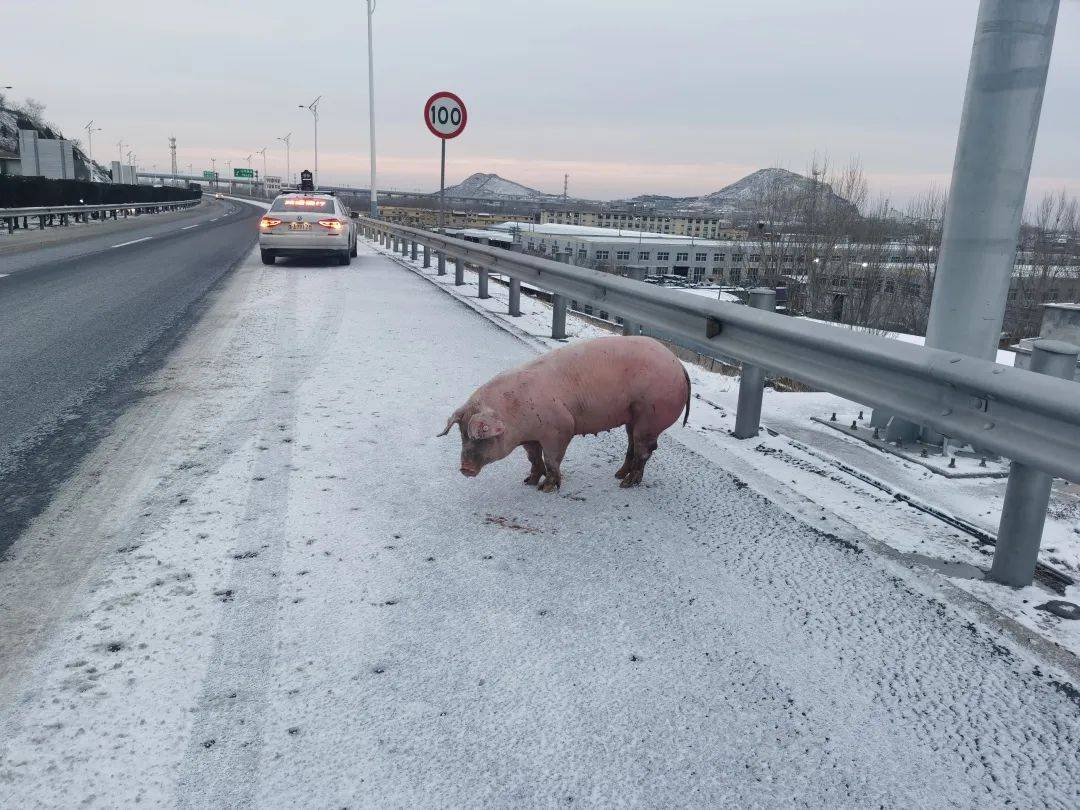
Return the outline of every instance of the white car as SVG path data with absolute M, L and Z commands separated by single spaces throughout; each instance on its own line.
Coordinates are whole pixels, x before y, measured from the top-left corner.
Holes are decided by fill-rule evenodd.
M 357 253 L 357 230 L 355 220 L 358 214 L 352 212 L 331 193 L 314 191 L 291 191 L 280 194 L 259 222 L 259 241 L 262 263 L 274 264 L 278 256 L 300 256 L 329 255 L 337 259 L 339 264 L 348 265 Z

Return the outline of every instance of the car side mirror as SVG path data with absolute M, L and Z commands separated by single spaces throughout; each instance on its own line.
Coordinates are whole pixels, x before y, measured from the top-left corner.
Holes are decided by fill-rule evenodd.
M 359 219 L 359 212 L 355 211 L 351 211 L 350 213 L 350 217 L 355 220 L 355 219 Z

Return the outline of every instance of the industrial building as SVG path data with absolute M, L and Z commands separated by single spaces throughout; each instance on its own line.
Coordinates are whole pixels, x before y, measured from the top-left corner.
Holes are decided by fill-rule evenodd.
M 731 221 L 715 216 L 653 212 L 607 211 L 603 210 L 545 209 L 540 212 L 539 224 L 565 224 L 592 227 L 647 231 L 664 234 L 728 241 L 746 240 L 748 233 L 747 229 L 735 227 Z
M 738 285 L 752 285 L 778 281 L 778 273 L 761 270 L 760 256 L 751 242 L 707 239 L 645 231 L 592 227 L 568 224 L 541 224 L 521 222 L 503 222 L 490 230 L 513 234 L 517 250 L 567 261 L 577 265 L 618 272 L 630 266 L 645 266 L 650 276 L 681 276 L 691 283 L 711 282 Z M 794 256 L 790 267 L 795 269 Z

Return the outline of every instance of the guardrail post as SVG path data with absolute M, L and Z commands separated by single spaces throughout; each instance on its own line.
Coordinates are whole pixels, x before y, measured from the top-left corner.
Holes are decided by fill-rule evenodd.
M 418 243 L 414 238 L 411 242 L 411 260 L 416 261 L 418 256 Z
M 636 281 L 644 282 L 647 271 L 647 267 L 643 266 L 631 266 L 626 269 L 627 275 L 626 277 Z M 623 316 L 623 336 L 635 336 L 640 334 L 641 330 L 641 325 L 634 321 L 628 319 Z
M 561 295 L 553 294 L 552 299 L 553 312 L 552 319 L 552 338 L 557 339 L 566 339 L 566 333 L 567 298 Z
M 437 263 L 437 275 L 441 276 L 446 275 L 446 265 L 445 254 L 440 251 L 436 251 Z
M 459 258 L 455 258 L 454 262 L 455 264 L 455 286 L 463 286 L 465 283 L 464 276 L 466 265 L 464 261 Z
M 521 284 L 521 280 L 510 276 L 509 287 L 509 302 L 508 315 L 518 318 L 521 314 L 520 306 Z
M 423 248 L 423 268 L 430 268 L 431 263 L 430 246 L 424 243 Z
M 741 439 L 752 438 L 758 436 L 765 378 L 764 368 L 743 362 L 741 374 L 734 437 Z M 776 291 L 765 288 L 755 288 L 750 291 L 749 305 L 754 308 L 771 311 L 776 311 Z
M 991 580 L 1015 587 L 1023 587 L 1032 584 L 1043 531 L 1053 477 L 1035 468 L 1016 462 L 1011 462 L 1009 475 L 990 575 Z M 1079 350 L 1076 346 L 1059 341 L 1046 339 L 1034 342 L 1029 370 L 1061 379 L 1073 379 Z
M 490 298 L 488 289 L 489 275 L 489 270 L 481 265 L 478 269 L 478 297 L 481 299 L 486 299 Z

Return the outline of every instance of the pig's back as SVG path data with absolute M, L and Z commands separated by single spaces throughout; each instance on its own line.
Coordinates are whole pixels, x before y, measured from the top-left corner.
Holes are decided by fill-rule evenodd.
M 670 350 L 650 337 L 612 337 L 594 339 L 559 349 L 539 359 L 545 378 L 550 378 L 562 401 L 574 416 L 576 433 L 594 433 L 612 429 L 631 421 L 633 407 L 645 408 L 660 421 L 666 421 L 665 427 L 675 421 L 685 404 L 686 386 L 682 365 Z

